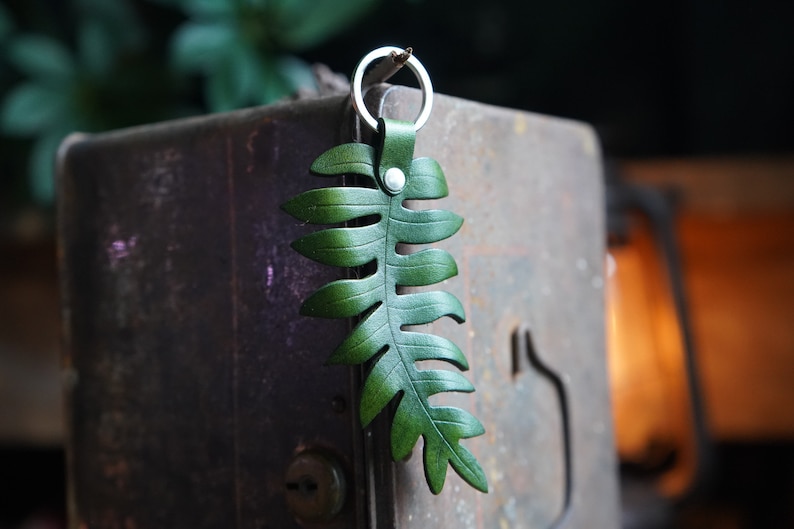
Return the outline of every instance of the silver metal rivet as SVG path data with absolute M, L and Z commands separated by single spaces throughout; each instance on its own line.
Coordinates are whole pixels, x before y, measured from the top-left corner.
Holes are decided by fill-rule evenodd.
M 404 187 L 406 183 L 406 177 L 402 170 L 396 167 L 392 167 L 385 172 L 383 179 L 384 184 L 388 191 L 395 193 L 400 192 Z

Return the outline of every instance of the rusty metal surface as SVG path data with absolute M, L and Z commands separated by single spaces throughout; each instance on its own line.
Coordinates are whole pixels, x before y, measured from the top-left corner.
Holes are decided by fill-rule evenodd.
M 396 527 L 517 528 L 610 528 L 619 525 L 616 471 L 605 364 L 603 310 L 604 211 L 598 144 L 592 129 L 582 124 L 478 104 L 450 97 L 438 97 L 432 118 L 417 136 L 416 156 L 432 156 L 443 166 L 451 195 L 437 204 L 465 217 L 461 233 L 441 244 L 457 258 L 461 275 L 443 286 L 463 301 L 467 316 L 465 325 L 438 323 L 431 329 L 461 345 L 472 366 L 468 374 L 478 391 L 458 402 L 483 421 L 487 434 L 466 442 L 488 474 L 491 490 L 487 496 L 475 492 L 451 472 L 442 495 L 434 498 L 423 484 L 419 447 L 408 463 L 394 466 L 394 488 Z M 381 103 L 379 113 L 410 120 L 419 104 L 418 92 L 395 86 L 371 98 Z
M 347 330 L 337 322 L 297 317 L 299 304 L 313 289 L 339 272 L 299 257 L 288 245 L 304 230 L 279 209 L 280 203 L 311 185 L 306 169 L 315 157 L 337 142 L 346 107 L 341 98 L 302 102 L 70 140 L 61 155 L 59 212 L 65 331 L 65 364 L 73 384 L 67 389 L 71 528 L 297 528 L 284 499 L 286 470 L 296 451 L 309 447 L 330 452 L 350 474 L 355 476 L 357 431 L 350 408 L 351 374 L 347 369 L 323 369 L 328 344 L 340 341 Z M 358 526 L 360 501 L 350 501 L 329 528 Z
M 453 339 L 467 353 L 477 393 L 454 402 L 474 412 L 486 425 L 487 435 L 467 442 L 489 475 L 490 495 L 470 491 L 451 471 L 441 496 L 431 497 L 423 480 L 418 446 L 409 462 L 393 464 L 385 457 L 386 436 L 377 427 L 362 434 L 356 420 L 357 371 L 322 364 L 348 330 L 346 322 L 298 317 L 299 303 L 318 286 L 339 276 L 340 270 L 312 263 L 291 250 L 288 243 L 307 231 L 277 207 L 304 189 L 323 185 L 306 170 L 316 155 L 348 138 L 351 124 L 347 96 L 311 100 L 70 140 L 61 151 L 59 191 L 60 257 L 63 290 L 71 528 L 265 528 L 314 527 L 545 527 L 604 528 L 617 526 L 617 489 L 604 364 L 602 295 L 603 209 L 597 144 L 589 128 L 578 124 L 439 96 L 430 122 L 418 135 L 417 154 L 437 158 L 446 173 L 452 195 L 440 204 L 466 218 L 462 232 L 443 244 L 457 258 L 461 274 L 443 286 L 463 300 L 469 321 L 461 327 L 444 321 L 432 330 Z M 287 510 L 285 473 L 300 450 L 320 451 L 340 462 L 348 486 L 343 511 L 330 522 L 301 523 Z M 412 112 L 419 95 L 411 89 L 377 89 L 370 94 L 390 117 Z

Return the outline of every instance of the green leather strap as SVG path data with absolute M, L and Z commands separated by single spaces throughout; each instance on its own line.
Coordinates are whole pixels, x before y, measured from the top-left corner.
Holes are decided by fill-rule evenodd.
M 380 144 L 377 175 L 380 187 L 389 194 L 394 195 L 383 182 L 385 172 L 392 168 L 400 169 L 404 174 L 407 180 L 410 176 L 416 136 L 416 131 L 413 123 L 383 118 L 378 119 L 379 126 Z

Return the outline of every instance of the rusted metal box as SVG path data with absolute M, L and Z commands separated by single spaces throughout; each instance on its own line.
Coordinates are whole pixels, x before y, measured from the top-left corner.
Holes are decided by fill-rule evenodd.
M 444 491 L 433 497 L 424 483 L 418 445 L 407 462 L 390 462 L 382 423 L 362 432 L 355 407 L 361 378 L 359 370 L 322 364 L 349 329 L 349 322 L 299 317 L 299 304 L 318 286 L 338 277 L 341 271 L 300 257 L 288 244 L 308 230 L 278 208 L 290 197 L 323 183 L 307 171 L 313 159 L 332 146 L 350 140 L 355 123 L 347 96 L 333 96 L 90 136 L 73 135 L 63 146 L 59 158 L 59 234 L 64 316 L 64 363 L 67 394 L 70 528 L 75 529 L 223 528 L 282 529 L 293 527 L 367 528 L 612 528 L 618 525 L 617 481 L 605 367 L 603 306 L 604 207 L 598 144 L 591 129 L 581 124 L 439 96 L 430 122 L 418 133 L 416 155 L 436 158 L 444 169 L 451 193 L 440 205 L 466 218 L 461 233 L 440 244 L 457 258 L 460 274 L 443 285 L 465 303 L 466 324 L 436 323 L 431 330 L 458 342 L 471 363 L 468 376 L 479 390 L 458 403 L 481 419 L 488 433 L 465 442 L 485 468 L 491 493 L 476 493 L 449 470 Z M 306 449 L 335 460 L 345 482 L 342 509 L 329 520 L 306 521 L 289 510 L 287 468 Z M 368 93 L 372 110 L 391 117 L 411 118 L 420 98 L 417 90 L 381 85 Z

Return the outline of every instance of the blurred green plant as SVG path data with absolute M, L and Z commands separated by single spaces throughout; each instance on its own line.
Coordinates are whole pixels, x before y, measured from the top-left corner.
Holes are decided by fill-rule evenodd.
M 6 135 L 33 138 L 29 160 L 30 192 L 33 200 L 41 204 L 51 204 L 54 193 L 53 166 L 57 146 L 67 134 L 75 130 L 95 131 L 129 123 L 122 109 L 112 109 L 112 105 L 140 105 L 135 100 L 123 101 L 126 89 L 120 88 L 137 72 L 134 67 L 124 74 L 124 58 L 141 50 L 145 41 L 145 34 L 135 13 L 128 1 L 76 0 L 72 4 L 75 20 L 74 45 L 44 33 L 28 32 L 12 35 L 5 47 L 7 61 L 21 74 L 21 79 L 7 94 L 0 110 L 0 126 Z
M 0 135 L 31 139 L 28 166 L 30 199 L 41 205 L 50 205 L 54 197 L 53 165 L 58 145 L 70 131 L 94 132 L 198 113 L 203 110 L 222 111 L 271 102 L 314 83 L 309 66 L 297 56 L 348 27 L 375 4 L 377 0 L 111 0 L 69 0 L 57 13 L 50 2 L 39 0 L 23 3 L 8 0 L 0 3 L 0 38 L 4 51 L 0 60 L 8 62 L 14 72 L 2 74 L 7 86 L 0 89 L 5 96 L 0 107 Z M 36 19 L 14 24 L 14 14 L 36 12 Z
M 213 111 L 224 111 L 251 105 L 266 104 L 302 88 L 314 87 L 314 80 L 308 65 L 298 58 L 295 54 L 319 43 L 351 25 L 374 4 L 374 0 L 170 0 L 159 0 L 180 5 L 190 18 L 177 29 L 172 41 L 171 56 L 175 70 L 182 72 L 200 72 L 206 77 L 205 96 L 207 107 Z

